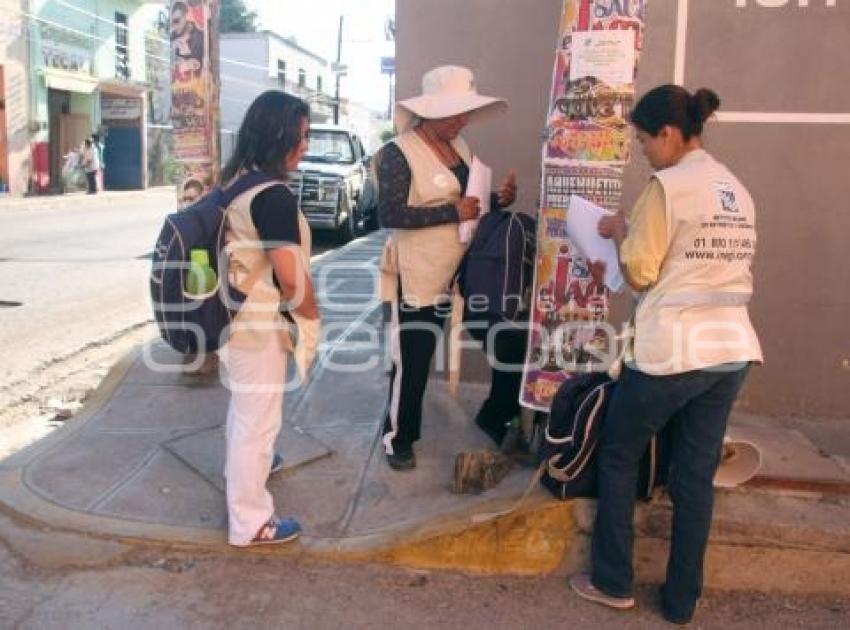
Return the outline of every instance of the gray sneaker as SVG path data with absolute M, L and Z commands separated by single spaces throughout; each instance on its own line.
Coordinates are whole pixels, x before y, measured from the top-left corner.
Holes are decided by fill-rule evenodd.
M 634 597 L 617 597 L 606 594 L 599 590 L 592 584 L 590 574 L 586 573 L 581 573 L 570 578 L 569 583 L 571 587 L 578 595 L 584 599 L 616 609 L 623 610 L 633 608 L 635 604 Z

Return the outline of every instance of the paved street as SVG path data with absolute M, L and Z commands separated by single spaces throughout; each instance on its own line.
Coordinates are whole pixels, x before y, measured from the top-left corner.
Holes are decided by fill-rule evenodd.
M 131 547 L 54 532 L 46 533 L 23 528 L 0 515 L 0 543 L 0 627 L 19 629 L 205 629 L 278 628 L 316 630 L 398 628 L 410 629 L 513 630 L 528 628 L 623 629 L 674 628 L 659 617 L 656 587 L 640 587 L 636 611 L 615 611 L 583 601 L 570 592 L 563 577 L 471 577 L 460 573 L 414 570 L 353 563 L 331 564 L 266 553 L 195 553 L 159 547 Z M 804 597 L 755 593 L 727 593 L 711 591 L 703 598 L 695 628 L 738 630 L 797 628 L 805 630 L 847 628 L 848 602 L 836 597 Z
M 133 193 L 101 199 L 76 196 L 33 201 L 31 206 L 13 202 L 9 210 L 0 205 L 0 221 L 3 227 L 0 237 L 0 299 L 4 305 L 0 313 L 0 342 L 4 349 L 4 364 L 0 373 L 0 392 L 11 398 L 15 393 L 2 391 L 16 382 L 24 380 L 47 363 L 71 355 L 86 345 L 109 338 L 150 318 L 146 282 L 149 266 L 148 256 L 164 216 L 175 209 L 174 193 L 169 189 L 157 189 L 143 194 Z
M 101 341 L 151 318 L 148 291 L 149 254 L 165 215 L 175 209 L 174 192 L 168 187 L 139 193 L 110 194 L 102 199 L 78 195 L 28 200 L 0 201 L 0 341 L 4 350 L 4 363 L 0 371 L 0 391 L 57 358 L 69 356 L 86 345 Z M 314 253 L 322 253 L 334 245 L 326 235 L 318 234 Z
M 4 361 L 0 371 L 0 411 L 27 399 L 65 398 L 64 384 L 50 389 L 61 376 L 95 368 L 101 377 L 115 356 L 107 351 L 119 340 L 126 342 L 117 351 L 122 354 L 141 338 L 155 333 L 143 324 L 152 318 L 148 294 L 149 255 L 165 215 L 175 210 L 174 190 L 169 187 L 144 191 L 110 192 L 91 197 L 83 194 L 22 199 L 0 199 L 0 343 L 4 350 Z M 0 455 L 44 434 L 48 429 L 42 425 L 29 427 L 6 431 L 16 420 L 29 420 L 39 404 L 20 411 L 21 418 L 3 418 L 4 439 L 0 441 Z M 328 235 L 317 234 L 313 253 L 321 254 L 335 245 Z M 85 381 L 87 388 L 95 385 L 98 378 Z

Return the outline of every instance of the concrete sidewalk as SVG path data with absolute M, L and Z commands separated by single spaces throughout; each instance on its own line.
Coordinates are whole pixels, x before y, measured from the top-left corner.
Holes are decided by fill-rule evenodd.
M 286 395 L 284 428 L 278 442 L 288 469 L 268 482 L 280 512 L 297 516 L 306 529 L 301 544 L 272 552 L 321 554 L 339 558 L 380 560 L 410 566 L 528 574 L 574 570 L 585 563 L 593 506 L 591 501 L 556 502 L 538 488 L 512 512 L 532 476 L 532 470 L 516 467 L 500 485 L 479 496 L 456 496 L 449 491 L 455 453 L 488 447 L 488 440 L 470 421 L 486 392 L 481 384 L 465 384 L 459 397 L 449 395 L 445 381 L 435 378 L 426 397 L 423 439 L 417 446 L 417 469 L 408 473 L 393 472 L 385 463 L 379 439 L 388 385 L 380 335 L 381 309 L 375 297 L 376 268 L 383 240 L 380 232 L 322 256 L 316 264 L 326 329 L 333 329 L 309 384 Z M 225 547 L 226 516 L 223 489 L 224 423 L 228 394 L 217 377 L 184 376 L 177 355 L 156 341 L 117 364 L 80 416 L 54 435 L 0 463 L 0 501 L 7 509 L 56 529 L 84 531 L 102 537 L 159 541 L 174 544 Z M 850 442 L 842 423 L 779 423 L 772 419 L 736 416 L 735 432 L 756 442 L 764 449 L 764 469 L 751 486 L 718 493 L 714 535 L 708 561 L 707 584 L 723 588 L 775 588 L 798 592 L 850 592 L 845 576 L 850 575 Z M 638 509 L 638 574 L 657 578 L 664 564 L 669 505 L 663 497 Z M 151 370 L 151 361 L 165 369 Z M 370 369 L 350 369 L 370 363 Z
M 102 191 L 91 196 L 84 191 L 76 191 L 63 194 L 37 195 L 24 197 L 14 196 L 8 196 L 0 198 L 0 213 L 7 210 L 36 210 L 64 208 L 62 209 L 86 208 L 109 205 L 120 205 L 122 200 L 144 198 L 163 200 L 176 206 L 176 195 L 174 186 L 160 186 L 139 190 L 117 191 Z

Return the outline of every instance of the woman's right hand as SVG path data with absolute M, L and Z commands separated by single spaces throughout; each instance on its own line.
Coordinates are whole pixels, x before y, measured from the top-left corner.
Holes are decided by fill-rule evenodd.
M 601 260 L 589 262 L 589 269 L 592 277 L 596 284 L 600 286 L 605 285 L 605 276 L 607 268 L 606 262 Z
M 462 221 L 477 219 L 481 211 L 480 200 L 476 197 L 471 197 L 467 196 L 462 198 L 456 203 L 459 219 Z

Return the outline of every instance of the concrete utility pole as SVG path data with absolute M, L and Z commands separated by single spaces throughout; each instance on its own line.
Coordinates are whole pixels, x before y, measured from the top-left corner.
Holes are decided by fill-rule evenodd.
M 342 40 L 344 16 L 340 14 L 338 33 L 338 41 L 336 61 L 336 68 L 334 114 L 334 124 L 339 125 L 340 96 L 340 81 L 341 73 L 340 69 L 341 59 Z
M 182 167 L 181 185 L 178 190 L 178 199 L 183 204 L 188 204 L 218 182 L 220 176 L 219 107 L 220 76 L 219 71 L 219 12 L 220 0 L 200 0 L 196 2 L 172 0 L 169 6 L 169 29 L 171 44 L 172 74 L 172 121 L 174 137 L 174 157 Z

